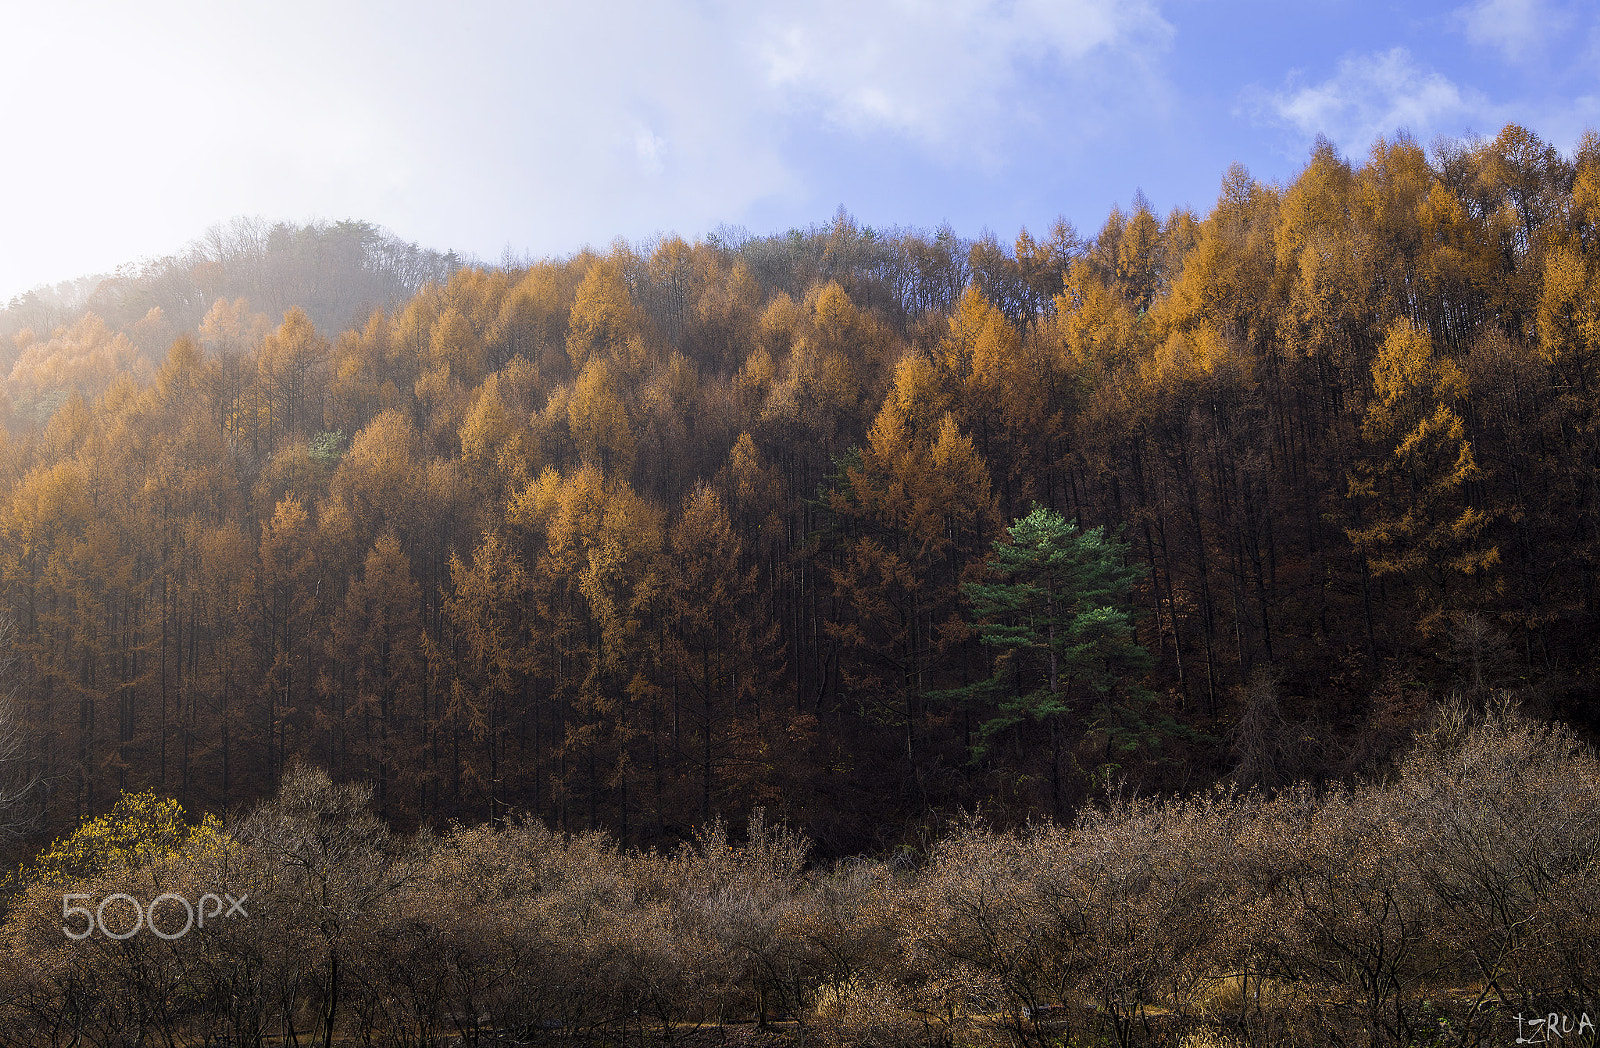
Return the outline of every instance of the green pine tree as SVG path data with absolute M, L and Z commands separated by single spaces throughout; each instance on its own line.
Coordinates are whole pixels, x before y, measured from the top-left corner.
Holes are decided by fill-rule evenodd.
M 1169 717 L 1155 716 L 1152 694 L 1138 682 L 1151 663 L 1147 651 L 1135 641 L 1131 591 L 1142 570 L 1128 562 L 1127 545 L 1099 527 L 1083 531 L 1057 511 L 1037 506 L 994 543 L 987 564 L 989 580 L 962 587 L 976 618 L 975 627 L 986 646 L 997 649 L 990 678 L 947 694 L 976 704 L 983 712 L 975 748 L 979 757 L 988 752 L 998 737 L 1032 723 L 1046 727 L 1050 734 L 1053 797 L 1060 815 L 1062 754 L 1070 731 L 1101 732 L 1106 736 L 1104 772 L 1116 768 L 1115 759 L 1143 747 L 1156 748 L 1162 737 L 1183 732 Z

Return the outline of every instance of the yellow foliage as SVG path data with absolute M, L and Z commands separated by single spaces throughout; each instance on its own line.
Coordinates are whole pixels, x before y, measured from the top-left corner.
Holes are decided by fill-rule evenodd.
M 573 438 L 586 462 L 597 464 L 606 473 L 631 468 L 635 446 L 625 407 L 613 391 L 612 371 L 603 359 L 591 359 L 583 368 L 568 403 L 568 418 Z
M 1392 325 L 1372 365 L 1373 387 L 1378 399 L 1370 406 L 1363 422 L 1363 433 L 1371 440 L 1381 440 L 1399 435 L 1419 421 L 1422 404 L 1429 401 L 1451 402 L 1466 394 L 1466 379 L 1457 365 L 1448 359 L 1435 359 L 1427 332 L 1401 319 Z
M 763 512 L 774 510 L 781 498 L 782 482 L 768 467 L 749 434 L 745 432 L 740 434 L 729 454 L 728 469 L 731 476 L 736 504 L 758 519 Z
M 1574 185 L 1571 208 L 1583 242 L 1591 252 L 1600 249 L 1600 163 L 1591 162 L 1581 166 Z M 1596 145 L 1596 153 L 1600 155 L 1600 145 Z
M 1546 257 L 1537 319 L 1540 351 L 1545 360 L 1555 366 L 1575 361 L 1581 369 L 1596 346 L 1600 346 L 1600 308 L 1596 301 L 1600 285 L 1583 256 L 1565 247 L 1555 247 Z
M 200 325 L 199 332 L 201 342 L 208 351 L 219 357 L 229 357 L 241 354 L 258 344 L 270 330 L 270 321 L 265 314 L 251 312 L 249 301 L 240 296 L 231 302 L 224 298 L 217 299 Z
M 1235 355 L 1221 335 L 1211 327 L 1200 327 L 1188 332 L 1173 331 L 1144 365 L 1144 377 L 1147 384 L 1156 387 L 1174 385 L 1212 374 L 1220 367 L 1236 361 Z
M 486 364 L 486 351 L 483 341 L 461 310 L 453 306 L 446 309 L 434 326 L 429 345 L 429 359 L 435 365 L 447 365 L 453 375 L 469 387 L 475 386 L 483 380 Z
M 296 306 L 286 313 L 283 323 L 263 339 L 257 358 L 258 380 L 270 397 L 274 434 L 320 428 L 324 420 L 322 397 L 331 355 L 331 345 L 316 330 L 308 315 Z
M 479 496 L 498 500 L 501 490 L 501 478 L 514 482 L 527 479 L 521 428 L 501 397 L 499 375 L 492 375 L 479 388 L 472 407 L 462 422 L 459 435 L 462 452 L 461 462 L 466 479 Z
M 191 827 L 184 820 L 184 812 L 178 801 L 149 792 L 123 793 L 110 813 L 85 820 L 74 833 L 53 843 L 34 861 L 27 874 L 36 883 L 56 884 L 91 878 L 120 869 L 135 869 L 168 860 L 186 852 L 223 847 L 225 837 L 220 820 L 208 813 L 199 825 Z
M 797 334 L 801 316 L 798 305 L 785 293 L 779 293 L 769 302 L 760 320 L 759 329 L 763 343 L 774 357 L 781 357 L 788 353 Z
M 184 418 L 187 409 L 200 396 L 207 369 L 199 347 L 193 338 L 185 335 L 173 342 L 157 377 L 156 387 L 162 399 L 177 419 Z
M 991 384 L 1002 363 L 1016 356 L 1021 338 L 1001 311 L 995 307 L 974 287 L 968 287 L 949 323 L 949 333 L 939 344 L 936 358 L 942 370 L 953 378 L 959 388 L 974 384 Z
M 442 324 L 449 312 L 456 312 L 463 317 L 472 332 L 481 333 L 489 329 L 498 317 L 501 307 L 511 288 L 511 277 L 505 270 L 498 268 L 463 267 L 452 273 L 443 291 L 443 297 L 449 304 L 440 319 Z
M 1363 464 L 1350 479 L 1349 494 L 1362 502 L 1375 501 L 1379 511 L 1361 527 L 1347 529 L 1348 537 L 1375 575 L 1408 577 L 1414 582 L 1419 625 L 1426 631 L 1436 628 L 1450 612 L 1454 579 L 1489 572 L 1499 561 L 1498 549 L 1478 542 L 1488 516 L 1465 500 L 1467 486 L 1480 476 L 1471 444 L 1453 404 L 1466 394 L 1466 378 L 1452 360 L 1435 358 L 1427 332 L 1401 320 L 1392 324 L 1372 366 L 1374 398 L 1363 421 L 1363 435 L 1380 451 L 1376 460 Z
M 817 295 L 814 308 L 814 322 L 818 335 L 824 343 L 834 348 L 846 348 L 854 345 L 859 341 L 864 320 L 841 286 L 837 282 L 829 281 Z
M 770 391 L 776 376 L 776 366 L 771 355 L 764 346 L 758 346 L 749 353 L 735 378 L 735 385 L 740 394 L 750 400 L 758 403 L 764 399 Z
M 838 283 L 830 282 L 819 288 L 814 288 L 808 297 L 813 309 L 809 339 L 826 359 L 842 362 L 851 369 L 850 382 L 858 388 L 867 388 L 876 381 L 882 372 L 890 340 L 873 319 L 858 310 Z
M 1136 311 L 1147 309 L 1153 302 L 1157 293 L 1159 257 L 1161 236 L 1158 222 L 1148 206 L 1141 201 L 1130 218 L 1124 224 L 1117 239 L 1116 268 L 1116 285 L 1119 292 Z
M 954 405 L 951 393 L 940 380 L 940 375 L 931 361 L 919 353 L 906 353 L 895 366 L 893 381 L 884 410 L 891 409 L 912 431 L 921 433 L 930 432 L 937 421 L 948 413 Z
M 414 484 L 414 458 L 420 448 L 420 438 L 408 417 L 395 410 L 385 410 L 355 436 L 348 452 L 341 461 L 331 481 L 330 491 L 352 504 L 353 509 L 362 520 L 375 521 L 387 513 L 397 512 L 410 503 Z
M 625 344 L 629 337 L 637 333 L 639 320 L 624 282 L 620 265 L 614 260 L 608 259 L 596 263 L 586 275 L 577 290 L 571 311 L 567 341 L 567 351 L 574 369 L 582 369 L 596 351 L 615 345 Z
M 588 464 L 564 477 L 550 467 L 512 499 L 507 523 L 531 535 L 543 535 L 546 551 L 539 560 L 536 578 L 543 588 L 539 600 L 559 629 L 575 629 L 573 616 L 582 616 L 599 640 L 586 689 L 592 701 L 602 701 L 598 672 L 615 668 L 625 658 L 663 584 L 657 560 L 662 549 L 664 531 L 661 511 L 622 482 L 609 483 L 597 467 Z M 573 644 L 583 645 L 575 634 Z
M 848 471 L 851 501 L 836 508 L 863 513 L 906 533 L 924 557 L 940 555 L 959 538 L 970 538 L 989 527 L 995 514 L 988 468 L 969 436 L 962 434 L 953 414 L 943 414 L 935 433 L 916 434 L 908 430 L 892 399 L 880 410 L 861 453 L 861 466 Z
M 498 347 L 501 359 L 522 355 L 543 369 L 555 372 L 570 364 L 565 349 L 568 326 L 579 280 L 571 267 L 542 263 L 530 268 L 506 294 L 497 317 L 487 336 L 487 340 Z
M 9 528 L 19 556 L 25 557 L 50 548 L 64 536 L 78 536 L 92 518 L 93 512 L 87 477 L 81 466 L 75 461 L 64 461 L 48 467 L 36 467 L 16 489 L 12 497 L 8 516 Z
M 7 381 L 14 389 L 42 393 L 54 390 L 76 391 L 87 396 L 98 394 L 117 374 L 132 373 L 144 379 L 152 370 L 148 359 L 124 335 L 112 331 L 99 316 L 88 312 L 74 324 L 56 329 L 48 340 L 34 340 L 19 346 L 20 352 Z
M 1058 298 L 1055 333 L 1077 365 L 1090 373 L 1117 374 L 1137 359 L 1140 340 L 1139 320 L 1125 299 L 1106 286 L 1087 263 L 1081 260 L 1074 263 L 1066 278 L 1066 288 Z
M 828 440 L 859 402 L 860 392 L 850 365 L 838 351 L 824 350 L 805 337 L 795 343 L 786 363 L 781 381 L 774 386 L 762 410 L 762 420 L 803 427 Z

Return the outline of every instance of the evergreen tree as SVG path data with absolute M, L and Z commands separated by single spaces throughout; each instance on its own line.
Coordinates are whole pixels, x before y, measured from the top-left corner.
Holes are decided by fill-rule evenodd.
M 979 731 L 978 753 L 985 753 L 1000 735 L 1028 722 L 1046 725 L 1050 732 L 1052 797 L 1057 815 L 1061 813 L 1061 765 L 1069 727 L 1105 734 L 1105 764 L 1144 745 L 1156 746 L 1161 735 L 1178 731 L 1168 717 L 1155 722 L 1149 709 L 1153 697 L 1136 679 L 1150 667 L 1149 655 L 1133 636 L 1132 586 L 1143 569 L 1128 562 L 1127 545 L 1099 527 L 1084 531 L 1057 511 L 1038 506 L 1008 529 L 1006 538 L 995 542 L 986 566 L 989 580 L 962 586 L 975 614 L 977 631 L 985 644 L 997 650 L 992 677 L 950 694 L 976 702 L 985 712 Z

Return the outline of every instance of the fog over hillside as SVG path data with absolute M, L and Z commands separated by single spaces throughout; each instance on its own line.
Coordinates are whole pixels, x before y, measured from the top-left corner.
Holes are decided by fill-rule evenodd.
M 13 297 L 0 312 L 0 336 L 11 338 L 26 329 L 43 336 L 91 311 L 113 328 L 134 338 L 147 352 L 159 353 L 177 332 L 194 331 L 217 299 L 247 297 L 254 308 L 276 318 L 295 305 L 304 310 L 321 331 L 331 334 L 362 320 L 371 309 L 401 303 L 428 281 L 443 282 L 463 262 L 453 253 L 424 248 L 370 222 L 355 220 L 298 224 L 255 217 L 240 217 L 214 225 L 176 254 L 124 264 L 111 274 L 94 274 L 37 288 Z

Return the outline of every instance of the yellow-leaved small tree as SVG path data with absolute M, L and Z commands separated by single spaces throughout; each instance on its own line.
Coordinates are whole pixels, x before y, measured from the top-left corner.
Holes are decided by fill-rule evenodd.
M 71 834 L 54 842 L 32 865 L 29 879 L 39 883 L 62 883 L 92 878 L 119 869 L 132 869 L 150 865 L 196 847 L 222 841 L 225 832 L 218 817 L 208 813 L 196 827 L 186 823 L 183 809 L 176 799 L 160 797 L 151 790 L 137 793 L 123 792 L 111 812 L 87 819 Z

